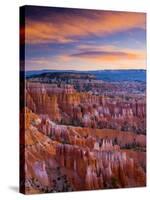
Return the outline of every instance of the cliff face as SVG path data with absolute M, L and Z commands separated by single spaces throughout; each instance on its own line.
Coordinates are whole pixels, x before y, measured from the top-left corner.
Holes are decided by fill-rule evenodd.
M 57 148 L 57 155 L 58 161 L 62 167 L 67 169 L 72 172 L 68 175 L 71 182 L 72 180 L 72 173 L 75 172 L 76 179 L 84 180 L 82 184 L 79 189 L 84 190 L 82 189 L 87 189 L 112 188 L 128 187 L 135 186 L 139 186 L 145 184 L 145 174 L 143 170 L 140 166 L 136 165 L 132 158 L 128 158 L 125 152 L 118 151 L 118 147 L 111 146 L 107 147 L 102 146 L 102 148 L 98 151 L 89 151 L 89 149 L 84 149 L 73 146 L 65 145 L 59 145 Z M 142 177 L 138 182 L 137 177 L 138 176 Z M 132 181 L 130 176 L 132 173 Z M 74 179 L 74 184 L 77 184 Z
M 57 163 L 56 158 L 56 150 L 59 143 L 57 141 L 53 140 L 52 140 L 44 134 L 38 130 L 38 126 L 41 125 L 42 121 L 39 116 L 35 114 L 30 110 L 27 107 L 25 110 L 25 144 L 21 144 L 21 153 L 24 154 L 25 152 L 25 160 L 21 160 L 22 164 L 22 167 L 25 163 L 25 192 L 30 194 L 31 193 L 55 192 L 58 191 L 67 191 L 72 190 L 71 186 L 68 184 L 71 184 L 67 181 L 67 177 L 61 177 L 64 175 L 60 170 L 59 163 Z M 64 190 L 63 186 L 67 188 Z
M 27 83 L 26 90 L 26 106 L 38 114 L 48 114 L 51 119 L 56 121 L 60 121 L 61 118 L 60 115 L 57 100 L 57 98 L 55 94 L 49 95 L 48 94 L 45 87 L 39 83 L 40 84 L 35 83 L 37 84 L 32 83 L 31 85 Z
M 145 154 L 141 155 L 141 162 L 137 158 L 137 154 L 129 148 L 128 150 L 124 149 L 126 145 L 130 145 L 132 147 L 145 148 L 145 136 L 113 130 L 103 129 L 105 130 L 69 126 L 57 124 L 51 120 L 49 113 L 38 115 L 32 112 L 29 108 L 25 108 L 25 145 L 22 144 L 23 153 L 25 150 L 25 164 L 26 178 L 25 182 L 26 186 L 26 193 L 56 192 L 78 190 L 84 190 L 106 188 L 115 188 L 126 187 L 145 186 L 145 167 L 140 163 L 145 162 Z M 140 140 L 139 137 L 143 137 L 143 140 Z M 127 134 L 127 138 L 123 136 Z M 124 137 L 123 141 L 120 137 Z
M 134 132 L 140 134 L 140 133 L 145 134 L 146 114 L 146 109 L 145 102 L 141 100 L 133 100 L 127 101 L 121 98 L 113 99 L 109 97 L 99 96 L 93 95 L 88 93 L 76 92 L 74 88 L 70 86 L 59 86 L 63 88 L 60 88 L 55 85 L 48 86 L 48 84 L 32 83 L 27 83 L 26 96 L 26 106 L 36 113 L 39 114 L 48 114 L 51 120 L 64 124 L 86 127 L 97 128 L 104 128 L 115 129 L 125 131 L 129 131 Z

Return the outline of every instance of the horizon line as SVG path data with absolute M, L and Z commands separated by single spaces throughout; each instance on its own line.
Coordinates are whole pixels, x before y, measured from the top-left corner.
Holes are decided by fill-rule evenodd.
M 29 70 L 19 70 L 22 71 L 28 72 L 31 71 L 82 71 L 80 72 L 86 71 L 84 72 L 89 71 L 107 71 L 108 70 L 108 71 L 112 70 L 116 71 L 120 70 L 124 71 L 129 70 L 141 70 L 146 71 L 147 69 L 140 68 L 130 69 L 113 69 L 109 68 L 111 69 L 99 69 L 87 70 L 82 70 L 68 69 L 43 69 Z

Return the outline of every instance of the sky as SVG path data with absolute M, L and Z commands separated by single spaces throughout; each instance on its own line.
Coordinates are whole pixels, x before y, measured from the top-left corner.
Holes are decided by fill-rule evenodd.
M 106 11 L 97 10 L 75 9 L 61 8 L 49 7 L 27 6 L 25 9 L 25 29 L 21 25 L 21 35 L 25 31 L 25 41 L 22 40 L 21 46 L 25 42 L 25 70 L 41 70 L 45 69 L 66 70 L 90 70 L 113 69 L 146 69 L 146 15 L 143 13 L 128 12 Z

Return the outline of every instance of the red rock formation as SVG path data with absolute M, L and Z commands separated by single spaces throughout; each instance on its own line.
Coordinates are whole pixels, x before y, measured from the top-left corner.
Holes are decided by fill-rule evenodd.
M 35 83 L 27 83 L 26 90 L 26 102 L 27 108 L 25 108 L 25 144 L 21 143 L 22 147 L 22 153 L 25 153 L 26 187 L 26 193 L 39 192 L 71 191 L 74 190 L 84 190 L 106 188 L 116 188 L 127 187 L 144 186 L 146 181 L 145 174 L 145 157 L 146 139 L 145 135 L 138 134 L 131 132 L 126 132 L 134 128 L 136 133 L 139 127 L 142 129 L 145 112 L 143 103 L 138 101 L 134 102 L 126 102 L 122 99 L 118 100 L 113 100 L 107 97 L 92 95 L 88 93 L 79 93 L 69 86 L 62 86 L 57 90 L 58 86 L 54 85 Z M 143 151 L 139 153 L 137 150 Z M 126 124 L 127 119 L 128 123 Z
M 26 95 L 26 103 L 27 107 L 31 109 L 32 111 L 36 111 L 37 114 L 48 114 L 51 119 L 56 121 L 60 121 L 61 117 L 60 116 L 59 110 L 57 102 L 57 98 L 56 95 L 48 95 L 46 89 L 43 85 L 36 83 L 37 84 L 33 83 L 28 84 L 27 82 Z M 36 106 L 33 106 L 34 105 Z
M 120 99 L 113 100 L 110 98 L 102 96 L 98 96 L 87 93 L 80 93 L 76 92 L 70 85 L 66 86 L 58 87 L 57 85 L 34 83 L 28 82 L 26 89 L 26 105 L 33 111 L 39 114 L 48 114 L 51 119 L 55 121 L 60 122 L 63 124 L 69 124 L 87 127 L 98 128 L 108 128 L 121 130 L 126 131 L 131 131 L 139 133 L 145 133 L 145 116 L 146 110 L 145 103 L 140 100 L 133 101 L 126 101 L 120 98 Z
M 140 166 L 136 165 L 133 159 L 127 157 L 126 152 L 117 151 L 112 146 L 112 150 L 110 152 L 110 148 L 102 149 L 102 151 L 91 151 L 77 147 L 68 145 L 58 145 L 57 148 L 57 155 L 58 161 L 61 166 L 69 170 L 75 171 L 77 177 L 79 177 L 85 181 L 80 189 L 94 189 L 103 188 L 124 187 L 139 186 L 146 183 L 144 182 L 145 176 L 144 172 Z M 137 171 L 138 171 L 141 178 L 137 182 Z M 113 184 L 113 177 L 115 177 L 116 182 Z M 135 173 L 135 168 L 138 169 Z

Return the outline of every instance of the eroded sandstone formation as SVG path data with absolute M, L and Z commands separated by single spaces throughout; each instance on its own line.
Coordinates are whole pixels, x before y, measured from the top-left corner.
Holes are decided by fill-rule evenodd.
M 103 96 L 98 96 L 85 92 L 77 92 L 73 87 L 68 85 L 58 86 L 54 85 L 48 86 L 48 84 L 34 83 L 28 82 L 26 90 L 26 106 L 34 112 L 38 114 L 48 114 L 50 118 L 55 122 L 68 125 L 96 128 L 104 129 L 103 128 L 134 132 L 140 134 L 145 134 L 146 120 L 145 122 L 146 109 L 145 102 L 140 99 L 132 99 L 128 101 L 124 99 L 119 97 L 114 99 L 109 97 Z
M 25 144 L 22 144 L 22 148 L 25 153 L 25 185 L 26 193 L 59 192 L 65 191 L 82 190 L 113 188 L 127 187 L 144 186 L 146 181 L 145 174 L 145 166 L 141 164 L 145 162 L 145 153 L 141 154 L 141 160 L 137 159 L 138 154 L 133 150 L 136 148 L 144 149 L 146 145 L 145 136 L 143 135 L 138 135 L 134 133 L 124 132 L 106 129 L 96 129 L 80 127 L 69 126 L 58 124 L 50 118 L 50 112 L 37 115 L 28 108 L 25 108 Z M 126 149 L 128 144 L 130 148 Z

